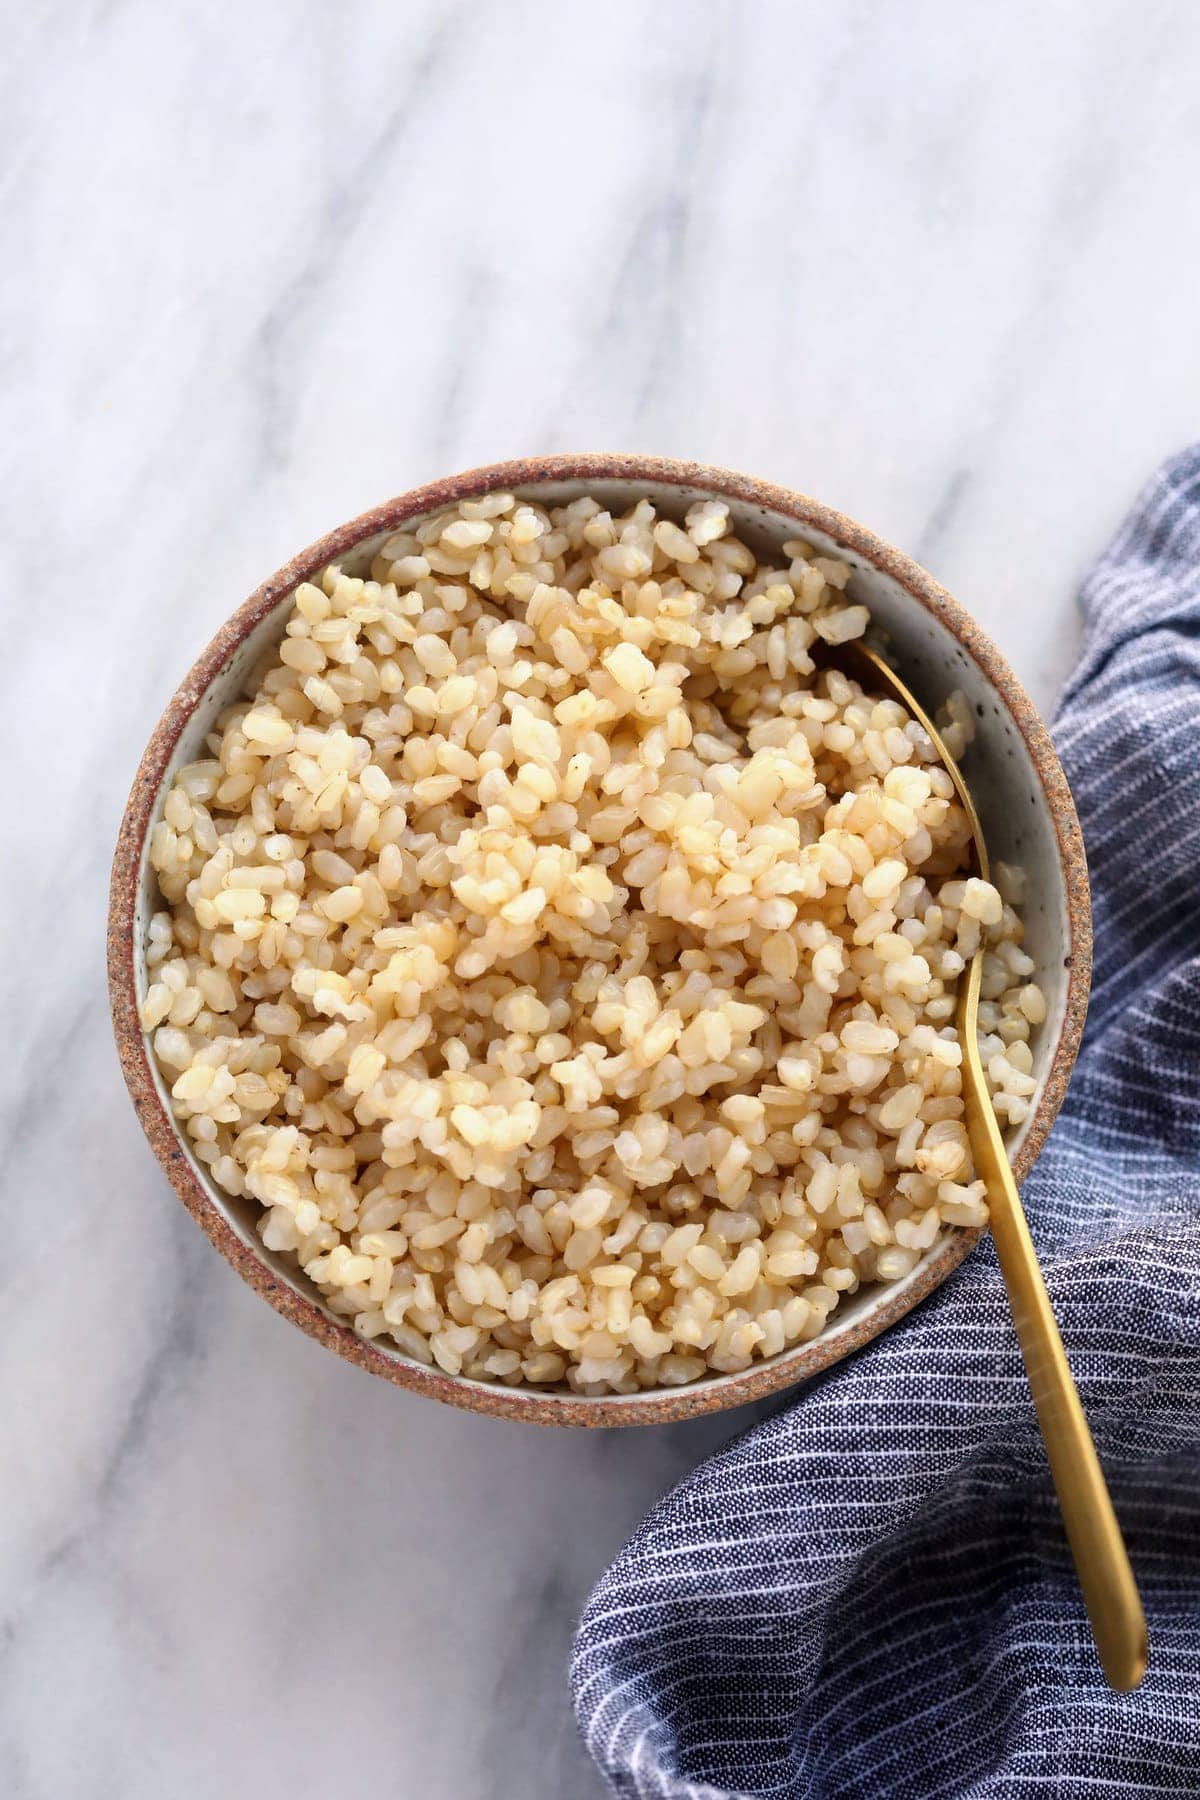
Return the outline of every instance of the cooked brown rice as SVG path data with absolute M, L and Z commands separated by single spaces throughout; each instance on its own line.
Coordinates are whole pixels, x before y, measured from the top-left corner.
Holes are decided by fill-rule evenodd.
M 900 706 L 812 663 L 813 646 L 861 636 L 869 614 L 846 598 L 847 567 L 794 540 L 769 567 L 733 536 L 723 503 L 701 501 L 677 524 L 644 500 L 620 518 L 588 498 L 554 510 L 492 494 L 391 537 L 362 581 L 333 566 L 298 588 L 282 644 L 216 725 L 205 758 L 177 772 L 152 835 L 151 858 L 167 906 L 150 923 L 143 1021 L 192 1149 L 224 1191 L 259 1203 L 263 1242 L 295 1257 L 335 1312 L 421 1361 L 480 1379 L 626 1393 L 741 1368 L 819 1333 L 845 1292 L 906 1276 L 946 1225 L 979 1225 L 986 1213 L 963 1123 L 954 989 L 986 931 L 982 1044 L 1001 1122 L 1020 1123 L 1035 1091 L 1029 1037 L 1046 1013 L 1012 900 L 969 874 L 967 824 L 927 736 Z M 952 750 L 966 737 L 962 715 L 947 727 Z

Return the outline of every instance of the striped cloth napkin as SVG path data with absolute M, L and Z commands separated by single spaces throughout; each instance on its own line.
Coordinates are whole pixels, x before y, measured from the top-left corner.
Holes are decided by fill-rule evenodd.
M 574 1698 L 586 1745 L 616 1794 L 709 1800 L 768 1795 L 787 1800 L 933 1796 L 1084 1797 L 1200 1795 L 1200 444 L 1162 468 L 1084 586 L 1085 648 L 1058 715 L 1055 737 L 1078 803 L 1094 886 L 1097 955 L 1089 1025 L 1067 1104 L 1023 1193 L 1048 1285 L 1139 1579 L 1150 1625 L 1151 1670 L 1135 1695 L 1115 1697 L 1102 1681 L 1066 1546 L 990 1239 L 926 1305 L 708 1460 L 656 1507 L 588 1600 L 571 1666 Z

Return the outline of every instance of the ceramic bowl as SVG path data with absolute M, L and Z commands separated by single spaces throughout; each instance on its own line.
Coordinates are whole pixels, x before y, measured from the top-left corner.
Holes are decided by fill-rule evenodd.
M 826 1368 L 898 1320 L 948 1277 L 971 1249 L 979 1233 L 949 1228 L 905 1280 L 861 1291 L 841 1304 L 822 1335 L 738 1374 L 716 1375 L 684 1388 L 596 1398 L 479 1382 L 420 1365 L 380 1339 L 365 1342 L 331 1312 L 298 1267 L 264 1247 L 254 1227 L 258 1207 L 220 1192 L 173 1121 L 167 1092 L 139 1024 L 147 921 L 158 900 L 146 848 L 162 795 L 177 766 L 194 759 L 217 714 L 237 696 L 252 666 L 281 636 L 294 588 L 334 559 L 361 574 L 386 535 L 458 500 L 501 489 L 550 505 L 590 493 L 616 511 L 645 495 L 677 519 L 695 500 L 716 495 L 730 504 L 736 532 L 761 553 L 798 534 L 851 564 L 850 594 L 866 603 L 890 640 L 898 669 L 930 711 L 955 688 L 964 691 L 977 717 L 977 735 L 965 763 L 993 856 L 1021 864 L 1028 874 L 1027 943 L 1049 1006 L 1034 1045 L 1035 1105 L 1011 1145 L 1018 1180 L 1028 1174 L 1063 1100 L 1082 1032 L 1090 972 L 1090 919 L 1085 859 L 1071 794 L 1046 730 L 1002 655 L 966 611 L 909 557 L 821 502 L 750 477 L 700 465 L 639 456 L 581 455 L 514 461 L 459 474 L 391 500 L 330 533 L 266 581 L 224 624 L 171 699 L 137 771 L 116 849 L 110 899 L 108 954 L 111 1001 L 122 1068 L 145 1133 L 179 1197 L 226 1259 L 282 1315 L 359 1367 L 426 1395 L 489 1414 L 546 1423 L 607 1427 L 683 1418 L 761 1398 Z

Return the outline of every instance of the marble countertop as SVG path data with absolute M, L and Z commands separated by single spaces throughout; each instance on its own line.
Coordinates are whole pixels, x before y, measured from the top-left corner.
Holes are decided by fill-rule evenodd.
M 1047 710 L 1075 651 L 1077 580 L 1155 461 L 1196 432 L 1200 16 L 1182 4 L 1073 0 L 997 8 L 640 3 L 564 6 L 263 0 L 235 9 L 117 0 L 47 0 L 10 22 L 3 208 L 5 767 L 18 778 L 1 896 L 9 1050 L 0 1073 L 6 1253 L 0 1314 L 0 1788 L 9 1800 L 396 1795 L 405 1800 L 588 1800 L 600 1787 L 576 1744 L 563 1675 L 574 1619 L 589 1585 L 656 1495 L 741 1421 L 599 1435 L 558 1435 L 452 1412 L 377 1383 L 307 1341 L 236 1280 L 172 1199 L 128 1106 L 111 1046 L 101 959 L 107 863 L 136 757 L 175 681 L 232 606 L 298 547 L 380 498 L 455 467 L 532 451 L 630 447 L 739 466 L 821 495 L 918 555 L 976 611 Z

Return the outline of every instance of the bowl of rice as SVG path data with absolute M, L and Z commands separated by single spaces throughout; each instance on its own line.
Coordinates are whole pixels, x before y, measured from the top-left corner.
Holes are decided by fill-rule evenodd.
M 286 1317 L 360 1367 L 452 1404 L 548 1424 L 619 1425 L 678 1418 L 759 1398 L 814 1374 L 899 1319 L 953 1271 L 987 1223 L 962 1116 L 956 988 L 979 944 L 986 948 L 980 1030 L 989 1083 L 1019 1180 L 1030 1170 L 1062 1101 L 1082 1031 L 1091 963 L 1086 867 L 1070 791 L 1043 724 L 1000 653 L 965 611 L 912 560 L 820 502 L 729 471 L 647 457 L 579 455 L 505 463 L 430 484 L 338 528 L 265 582 L 216 634 L 168 705 L 139 766 L 115 854 L 109 912 L 109 982 L 121 1066 L 148 1139 L 179 1196 L 228 1262 Z M 869 634 L 941 726 L 972 787 L 994 864 L 995 886 L 974 876 L 968 825 L 928 736 L 895 700 L 872 693 L 843 647 Z

